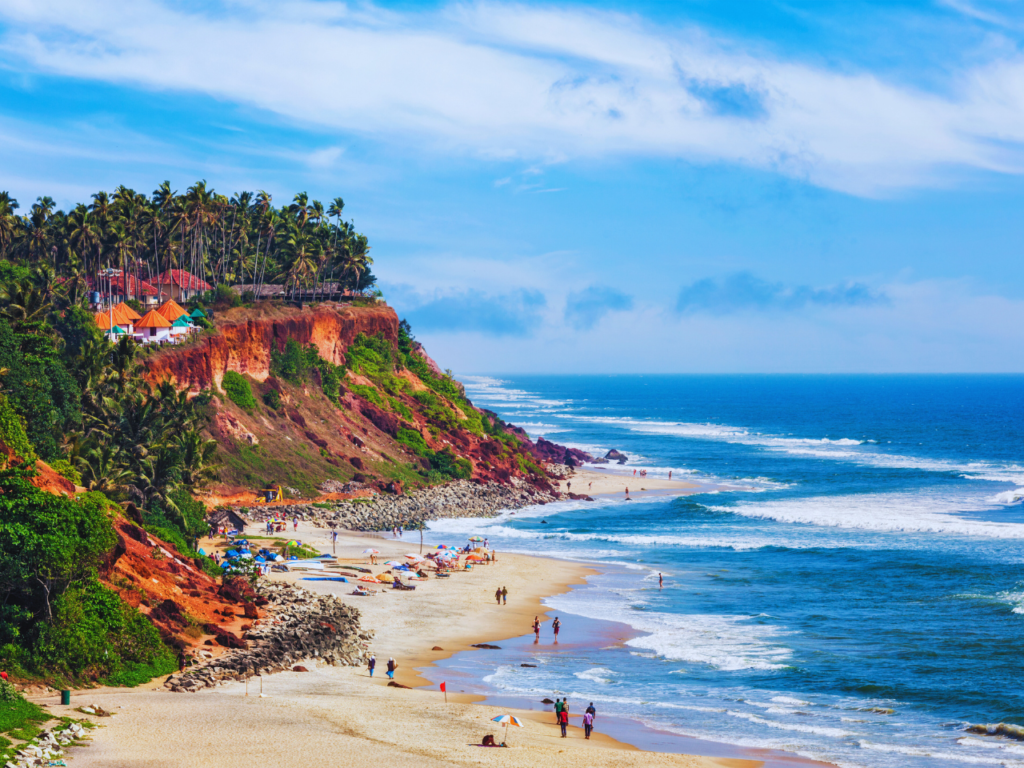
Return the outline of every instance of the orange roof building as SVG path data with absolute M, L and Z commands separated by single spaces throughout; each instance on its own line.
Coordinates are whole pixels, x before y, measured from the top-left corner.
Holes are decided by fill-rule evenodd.
M 135 323 L 135 319 L 129 316 L 122 308 L 123 307 L 130 310 L 130 308 L 122 304 L 107 310 L 96 313 L 94 317 L 98 327 L 102 330 L 110 331 L 113 325 L 119 325 L 123 327 L 130 327 Z
M 184 315 L 188 316 L 188 312 L 184 309 L 172 299 L 170 299 L 160 306 L 156 311 L 171 323 L 172 323 L 180 317 Z
M 136 329 L 151 329 L 170 328 L 172 324 L 167 318 L 160 314 L 156 310 L 152 310 L 135 323 Z
M 113 309 L 117 310 L 121 310 L 128 319 L 133 322 L 141 319 L 142 316 L 130 306 L 123 302 L 122 302 Z

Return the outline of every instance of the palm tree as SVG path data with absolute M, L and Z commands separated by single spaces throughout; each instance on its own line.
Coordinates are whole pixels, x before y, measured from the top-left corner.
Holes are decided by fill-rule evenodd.
M 4 257 L 12 244 L 18 227 L 18 219 L 14 212 L 19 206 L 18 201 L 10 196 L 6 190 L 0 193 L 0 257 Z

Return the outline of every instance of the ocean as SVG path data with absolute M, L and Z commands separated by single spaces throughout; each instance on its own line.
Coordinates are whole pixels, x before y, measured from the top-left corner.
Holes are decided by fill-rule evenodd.
M 523 644 L 517 658 L 480 671 L 480 685 L 495 695 L 533 701 L 554 694 L 597 704 L 600 712 L 637 720 L 657 729 L 712 741 L 789 751 L 842 766 L 889 768 L 973 765 L 1024 766 L 1024 741 L 967 730 L 975 725 L 1024 722 L 1021 652 L 1024 642 L 1024 376 L 462 376 L 471 400 L 536 435 L 601 456 L 612 447 L 630 456 L 625 469 L 646 468 L 650 477 L 686 478 L 708 489 L 696 495 L 556 503 L 491 518 L 432 522 L 430 538 L 455 543 L 479 533 L 496 549 L 598 563 L 604 572 L 581 587 L 547 601 L 563 620 L 562 640 L 572 644 L 574 627 L 612 620 L 633 628 L 625 645 L 592 644 L 557 653 Z

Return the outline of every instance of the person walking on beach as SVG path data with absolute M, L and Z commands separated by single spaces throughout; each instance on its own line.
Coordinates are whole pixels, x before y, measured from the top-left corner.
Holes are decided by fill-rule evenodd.
M 501 588 L 498 588 L 495 593 L 496 602 L 499 606 L 501 603 L 502 592 Z
M 585 738 L 589 740 L 590 738 L 593 727 L 593 716 L 588 710 L 583 717 L 583 722 L 585 734 Z
M 628 501 L 629 498 L 629 490 L 627 486 L 625 489 L 625 496 Z
M 554 632 L 555 641 L 557 644 L 557 640 L 561 625 L 560 620 L 556 617 L 553 621 L 552 627 Z
M 560 722 L 560 716 L 564 706 L 562 700 L 556 699 L 554 704 L 554 708 L 556 723 Z
M 569 713 L 567 699 L 563 697 L 561 709 L 558 716 L 558 721 L 560 726 L 562 739 L 567 737 L 567 729 L 569 718 Z
M 293 530 L 297 532 L 298 525 L 298 521 L 297 517 L 293 517 Z
M 376 663 L 375 655 L 371 655 L 370 659 L 368 661 L 368 668 L 369 676 L 372 678 L 374 674 Z
M 507 588 L 503 586 L 501 589 L 501 592 L 502 604 L 507 604 L 507 596 L 508 592 Z
M 389 658 L 387 665 L 387 675 L 392 681 L 394 678 L 394 673 L 397 668 L 397 664 L 393 658 Z

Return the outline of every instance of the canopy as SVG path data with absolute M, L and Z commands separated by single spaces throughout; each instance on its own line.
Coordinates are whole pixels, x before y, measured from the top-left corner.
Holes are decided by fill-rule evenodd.
M 199 318 L 205 318 L 206 316 L 204 312 L 201 309 L 197 308 L 189 315 L 192 319 Z
M 194 327 L 192 322 L 187 316 L 183 315 L 175 320 L 172 324 L 172 327 L 182 328 L 180 327 L 190 328 Z
M 493 721 L 499 724 L 512 725 L 519 727 L 524 727 L 522 721 L 514 715 L 506 714 L 492 718 Z
M 122 334 L 126 334 L 127 332 L 119 326 L 115 326 L 108 332 L 113 335 Z

